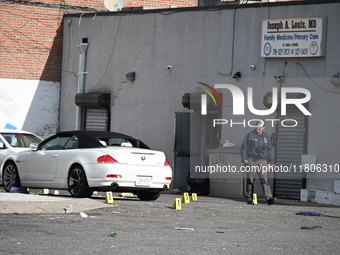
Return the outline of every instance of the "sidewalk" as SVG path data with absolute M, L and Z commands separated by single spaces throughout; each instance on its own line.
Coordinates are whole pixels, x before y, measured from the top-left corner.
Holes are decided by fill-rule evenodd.
M 30 193 L 32 194 L 12 193 L 0 193 L 0 213 L 65 213 L 65 208 L 71 208 L 72 213 L 78 213 L 99 208 L 113 206 L 105 203 L 105 199 L 75 198 L 69 196 L 63 195 L 46 195 L 38 194 Z

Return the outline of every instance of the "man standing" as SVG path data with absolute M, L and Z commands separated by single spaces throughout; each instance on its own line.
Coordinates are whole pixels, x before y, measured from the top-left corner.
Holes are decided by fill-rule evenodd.
M 268 172 L 270 165 L 274 163 L 274 159 L 272 150 L 272 146 L 270 138 L 268 134 L 264 132 L 265 126 L 263 121 L 257 121 L 255 129 L 247 134 L 244 139 L 241 146 L 241 156 L 242 162 L 246 165 L 249 170 L 247 172 L 246 195 L 248 204 L 253 204 L 254 183 L 256 174 L 259 176 L 265 198 L 267 200 L 268 206 L 276 202 L 276 198 L 273 197 L 270 186 L 268 180 Z

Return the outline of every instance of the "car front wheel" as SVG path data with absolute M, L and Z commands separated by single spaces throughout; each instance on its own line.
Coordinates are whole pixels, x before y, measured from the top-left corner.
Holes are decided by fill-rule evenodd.
M 82 167 L 78 165 L 71 168 L 68 179 L 68 190 L 73 197 L 91 197 L 93 191 L 89 188 L 86 176 L 84 171 Z
M 3 171 L 3 175 L 2 177 L 4 189 L 8 192 L 14 187 L 21 187 L 20 179 L 16 165 L 13 162 L 9 162 L 11 163 L 6 164 Z

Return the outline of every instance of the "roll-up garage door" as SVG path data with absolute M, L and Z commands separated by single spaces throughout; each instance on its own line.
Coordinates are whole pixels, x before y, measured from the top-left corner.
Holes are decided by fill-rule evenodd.
M 300 198 L 300 189 L 304 188 L 304 176 L 300 172 L 298 167 L 301 163 L 302 154 L 306 154 L 307 117 L 300 111 L 292 110 L 287 112 L 287 116 L 279 116 L 280 122 L 286 125 L 293 126 L 294 122 L 287 119 L 294 119 L 298 124 L 294 127 L 284 127 L 283 125 L 279 124 L 277 128 L 276 153 L 276 162 L 277 166 L 281 166 L 292 170 L 289 172 L 284 172 L 282 171 L 275 173 L 275 181 L 274 192 L 277 197 L 296 198 Z M 296 172 L 292 171 L 295 165 L 296 169 Z
M 108 109 L 102 108 L 86 108 L 85 119 L 85 130 L 103 131 L 107 131 L 109 130 L 108 125 Z

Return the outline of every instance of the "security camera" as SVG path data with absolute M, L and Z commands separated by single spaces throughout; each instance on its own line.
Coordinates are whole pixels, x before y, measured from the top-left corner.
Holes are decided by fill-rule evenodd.
M 254 65 L 250 65 L 250 68 L 253 70 L 257 69 L 256 68 L 256 66 Z
M 172 68 L 172 65 L 168 65 L 167 68 L 168 70 L 172 70 L 173 66 Z

